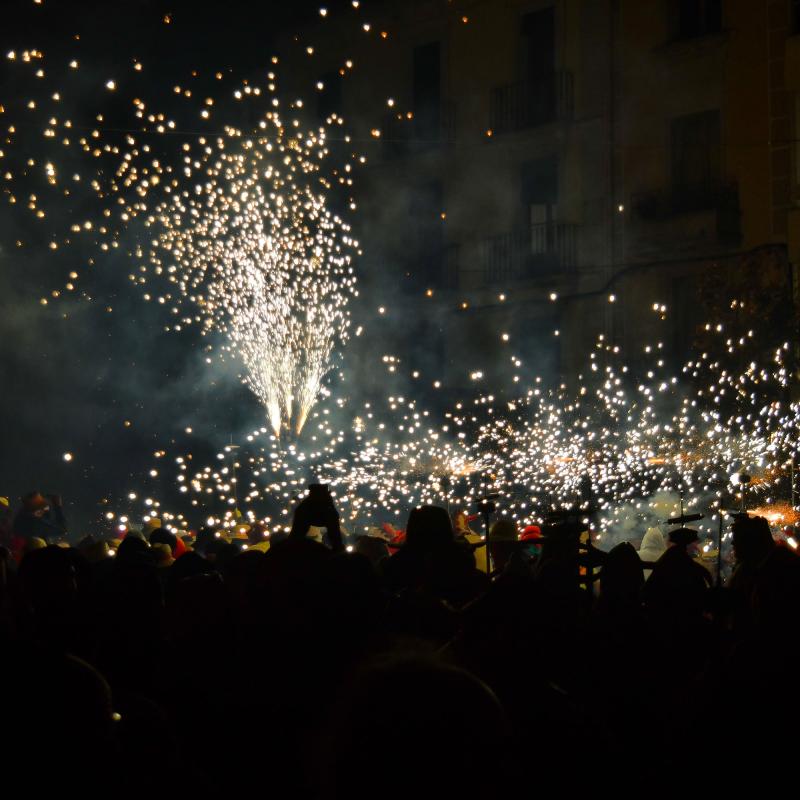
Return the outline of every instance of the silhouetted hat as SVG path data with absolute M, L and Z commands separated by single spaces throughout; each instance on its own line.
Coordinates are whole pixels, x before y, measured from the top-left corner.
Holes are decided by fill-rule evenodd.
M 48 508 L 51 503 L 38 491 L 36 492 L 32 492 L 22 497 L 22 503 L 25 510 L 31 512 Z
M 518 535 L 516 525 L 513 520 L 506 518 L 501 518 L 493 524 L 489 533 L 489 538 L 493 541 L 517 541 Z
M 688 545 L 699 540 L 699 535 L 697 531 L 685 527 L 674 530 L 669 533 L 669 539 L 673 544 L 682 545 Z

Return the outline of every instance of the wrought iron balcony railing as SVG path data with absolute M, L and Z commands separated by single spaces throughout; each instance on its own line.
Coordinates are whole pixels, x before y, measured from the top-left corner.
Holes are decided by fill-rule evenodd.
M 541 278 L 551 278 L 574 270 L 576 257 L 576 225 L 568 223 L 549 223 L 520 229 L 486 239 L 482 244 L 482 254 L 484 281 L 488 285 Z
M 491 91 L 490 128 L 494 133 L 501 134 L 539 126 L 557 121 L 571 120 L 573 108 L 573 77 L 571 72 L 562 70 L 542 76 L 540 80 L 505 85 L 496 87 Z

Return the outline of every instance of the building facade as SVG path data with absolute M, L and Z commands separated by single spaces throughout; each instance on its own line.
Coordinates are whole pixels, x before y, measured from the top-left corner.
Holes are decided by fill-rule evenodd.
M 371 4 L 369 33 L 345 17 L 302 34 L 317 52 L 291 80 L 304 81 L 321 74 L 318 115 L 342 114 L 355 132 L 351 142 L 339 143 L 369 156 L 358 179 L 358 227 L 365 254 L 360 264 L 366 297 L 392 297 L 386 312 L 386 331 L 424 342 L 430 365 L 458 386 L 475 366 L 504 372 L 519 358 L 532 370 L 566 377 L 580 373 L 599 332 L 636 360 L 643 342 L 663 338 L 665 316 L 671 324 L 663 350 L 678 362 L 687 354 L 695 331 L 714 310 L 705 304 L 705 284 L 747 274 L 774 283 L 789 299 L 794 291 L 793 266 L 800 258 L 800 22 L 797 3 L 784 0 L 408 0 Z

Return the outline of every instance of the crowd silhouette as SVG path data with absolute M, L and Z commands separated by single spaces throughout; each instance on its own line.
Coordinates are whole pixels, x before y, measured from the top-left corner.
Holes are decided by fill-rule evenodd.
M 733 523 L 734 572 L 721 587 L 692 555 L 698 534 L 687 528 L 646 531 L 638 551 L 627 541 L 602 554 L 591 546 L 582 525 L 566 515 L 521 531 L 500 515 L 484 544 L 461 515 L 454 523 L 445 509 L 429 505 L 411 510 L 403 536 L 390 539 L 377 528 L 346 545 L 333 502 L 312 494 L 297 506 L 290 534 L 282 536 L 253 524 L 242 542 L 204 528 L 188 538 L 151 525 L 148 535 L 130 528 L 120 542 L 91 535 L 68 547 L 60 498 L 28 494 L 14 516 L 5 508 L 0 557 L 4 765 L 31 792 L 53 789 L 120 795 L 333 798 L 481 798 L 593 794 L 642 795 L 735 791 L 751 781 L 762 787 L 792 784 L 796 744 L 800 559 L 789 546 L 775 542 L 765 519 L 740 517 Z

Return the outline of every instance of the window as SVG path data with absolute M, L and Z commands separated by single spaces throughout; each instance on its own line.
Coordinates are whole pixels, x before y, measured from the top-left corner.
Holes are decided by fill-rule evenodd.
M 555 230 L 554 225 L 557 220 L 558 202 L 558 162 L 556 156 L 528 161 L 522 166 L 521 179 L 521 199 L 524 211 L 526 227 L 530 227 L 530 251 L 533 256 L 551 251 L 555 243 Z
M 440 137 L 441 97 L 441 50 L 439 41 L 414 48 L 413 61 L 413 110 L 415 122 L 415 136 L 422 141 L 438 141 Z
M 721 0 L 678 0 L 678 38 L 692 38 L 718 32 L 721 30 L 722 20 Z
M 524 15 L 521 21 L 521 34 L 523 41 L 523 80 L 527 82 L 536 82 L 543 76 L 548 76 L 553 73 L 555 64 L 555 18 L 553 6 Z
M 524 15 L 521 22 L 522 50 L 522 75 L 524 114 L 527 124 L 536 124 L 552 120 L 555 115 L 556 100 L 555 87 L 555 15 L 553 6 Z
M 721 182 L 721 145 L 720 114 L 718 110 L 713 110 L 674 118 L 671 127 L 671 157 L 672 187 L 675 194 L 717 190 Z

